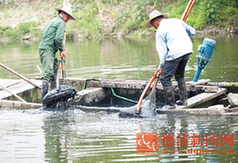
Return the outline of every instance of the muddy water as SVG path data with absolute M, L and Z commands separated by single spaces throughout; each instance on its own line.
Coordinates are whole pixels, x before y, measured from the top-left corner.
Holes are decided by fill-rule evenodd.
M 238 117 L 205 116 L 179 115 L 160 115 L 153 119 L 119 118 L 117 113 L 95 112 L 87 113 L 76 109 L 63 112 L 56 112 L 33 110 L 20 110 L 8 108 L 0 108 L 0 162 L 6 163 L 11 162 L 78 162 L 82 163 L 95 162 L 223 162 L 237 162 L 238 158 Z M 102 42 L 87 41 L 71 42 L 67 42 L 67 50 L 66 69 L 67 77 L 88 78 L 115 79 L 149 80 L 156 69 L 159 62 L 155 49 L 154 40 L 123 40 L 119 41 L 111 40 L 106 40 Z M 40 65 L 39 57 L 37 51 L 38 43 L 30 42 L 19 42 L 17 43 L 8 43 L 0 44 L 0 62 L 6 65 L 27 77 L 39 77 L 40 74 L 35 65 Z M 238 81 L 237 73 L 238 69 L 237 64 L 238 60 L 237 49 L 238 37 L 213 37 L 217 42 L 212 58 L 212 66 L 219 81 Z M 192 80 L 197 69 L 196 64 L 197 47 L 202 43 L 203 38 L 193 38 L 194 53 L 190 58 L 189 62 L 186 68 L 186 81 Z M 211 66 L 207 65 L 200 78 L 208 78 L 215 81 Z M 18 79 L 16 77 L 0 67 L 0 78 Z

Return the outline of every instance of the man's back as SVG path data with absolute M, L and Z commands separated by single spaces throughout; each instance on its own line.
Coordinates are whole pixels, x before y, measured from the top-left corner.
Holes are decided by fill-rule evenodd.
M 58 49 L 62 51 L 63 51 L 62 47 L 62 43 L 65 27 L 66 25 L 62 18 L 59 16 L 57 16 L 49 21 L 46 26 L 43 33 L 42 40 L 39 46 L 39 49 L 52 49 L 55 53 Z
M 168 53 L 166 59 L 167 57 L 167 60 L 175 59 L 179 57 L 188 53 L 192 53 L 194 51 L 192 50 L 193 46 L 191 40 L 189 36 L 194 34 L 195 32 L 194 28 L 193 28 L 189 26 L 185 23 L 178 19 L 172 18 L 174 19 L 163 19 L 160 24 L 160 25 L 157 30 L 156 34 L 156 38 L 164 41 L 167 47 Z M 158 48 L 158 51 L 160 51 L 160 47 L 156 47 Z M 157 44 L 158 46 L 161 44 Z

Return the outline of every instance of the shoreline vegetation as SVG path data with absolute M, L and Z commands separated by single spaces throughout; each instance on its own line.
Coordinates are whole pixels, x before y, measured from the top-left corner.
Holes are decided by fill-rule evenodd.
M 171 18 L 181 18 L 189 0 L 75 0 L 71 0 L 74 17 L 78 20 L 74 21 L 69 21 L 67 24 L 67 39 L 73 40 L 82 39 L 92 39 L 100 41 L 106 38 L 114 38 L 118 39 L 125 38 L 149 38 L 154 37 L 155 29 L 151 28 L 149 29 L 145 28 L 145 25 L 148 20 L 148 15 L 152 10 L 157 9 L 162 13 L 169 13 Z M 63 0 L 51 0 L 47 1 L 41 0 L 0 0 L 0 17 L 1 21 L 0 30 L 0 41 L 2 42 L 6 41 L 33 40 L 41 40 L 43 29 L 48 21 L 57 15 L 56 7 L 62 7 Z M 197 36 L 202 35 L 229 35 L 238 34 L 238 1 L 230 0 L 200 0 L 195 3 L 186 22 L 197 30 Z

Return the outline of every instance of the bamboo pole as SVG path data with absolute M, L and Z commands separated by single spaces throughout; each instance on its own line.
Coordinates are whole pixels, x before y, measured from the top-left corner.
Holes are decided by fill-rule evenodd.
M 41 87 L 35 84 L 28 79 L 23 76 L 15 71 L 4 65 L 5 64 L 0 63 L 0 66 L 4 68 L 14 74 L 27 82 L 40 89 L 41 89 Z
M 37 64 L 36 66 L 37 68 L 41 74 L 42 75 L 43 74 L 41 69 Z
M 158 76 L 158 70 L 160 69 L 157 69 L 157 70 L 150 80 L 149 84 L 147 84 L 146 88 L 145 88 L 140 97 L 139 101 L 137 105 L 136 112 L 137 114 L 140 113 L 142 103 L 144 96 L 145 98 L 146 93 L 155 79 L 156 77 L 157 76 Z M 157 77 L 156 82 L 157 84 L 157 79 L 158 79 Z
M 190 0 L 182 16 L 181 20 L 183 20 L 185 22 L 192 8 L 196 1 L 197 0 Z
M 65 66 L 65 62 L 59 62 L 58 68 L 57 70 L 57 74 L 56 87 L 58 92 L 59 90 L 59 79 L 60 75 L 59 73 L 61 67 L 62 70 L 62 77 L 64 82 L 66 77 Z M 64 50 L 65 52 L 66 40 L 66 30 L 67 26 L 66 25 L 64 34 L 62 44 Z M 64 0 L 63 2 L 63 6 L 65 6 L 69 5 L 69 0 Z M 62 58 L 60 59 L 64 59 L 66 58 Z
M 66 38 L 67 24 L 66 25 L 64 35 L 62 45 L 63 43 L 63 48 L 65 52 L 66 46 Z M 62 77 L 64 81 L 66 77 L 65 66 L 65 62 L 62 62 L 62 66 L 61 64 L 62 68 Z M 64 4 L 62 5 L 66 6 L 69 5 L 69 0 L 64 0 Z M 62 58 L 60 59 L 64 59 L 66 58 Z
M 5 90 L 10 93 L 21 101 L 25 103 L 27 103 L 27 102 L 16 94 L 11 91 L 7 88 L 0 84 L 0 88 L 1 87 Z

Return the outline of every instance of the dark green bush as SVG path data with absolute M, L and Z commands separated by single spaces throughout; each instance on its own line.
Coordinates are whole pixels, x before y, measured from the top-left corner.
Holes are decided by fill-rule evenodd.
M 38 23 L 35 21 L 31 21 L 29 22 L 23 22 L 19 23 L 18 28 L 19 32 L 22 34 L 27 34 L 34 31 L 38 26 Z

